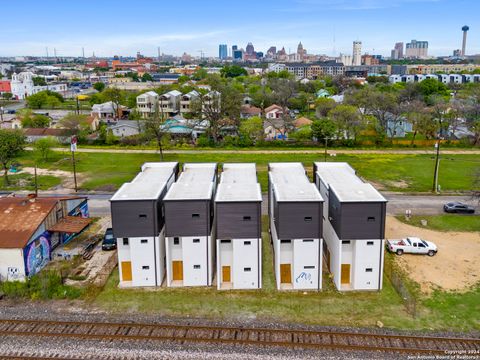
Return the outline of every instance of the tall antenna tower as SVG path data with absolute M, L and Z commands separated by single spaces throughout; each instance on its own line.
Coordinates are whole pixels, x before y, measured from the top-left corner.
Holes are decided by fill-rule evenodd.
M 160 62 L 161 57 L 160 52 L 160 47 L 157 47 L 158 61 L 159 64 Z

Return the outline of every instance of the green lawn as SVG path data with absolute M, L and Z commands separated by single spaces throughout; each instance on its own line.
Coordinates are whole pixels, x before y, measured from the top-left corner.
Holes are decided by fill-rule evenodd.
M 408 221 L 406 221 L 404 216 L 397 216 L 397 219 L 405 223 L 421 227 L 425 227 L 421 225 L 421 220 L 427 220 L 427 224 L 426 228 L 441 231 L 464 231 L 469 232 L 480 231 L 480 217 L 475 215 L 455 214 L 442 214 L 444 215 L 420 216 L 414 216 Z
M 434 165 L 434 158 L 430 155 L 388 154 L 370 154 L 346 155 L 340 154 L 335 157 L 329 157 L 329 161 L 347 161 L 366 179 L 380 185 L 386 190 L 416 192 L 427 192 L 431 190 Z M 155 154 L 95 153 L 77 153 L 77 171 L 86 172 L 90 179 L 81 186 L 86 190 L 101 190 L 118 188 L 122 183 L 131 180 L 139 170 L 141 164 L 147 161 L 159 161 L 159 155 Z M 291 154 L 287 153 L 261 154 L 253 154 L 238 152 L 225 154 L 212 152 L 206 153 L 182 154 L 165 154 L 165 161 L 194 162 L 253 162 L 257 164 L 258 176 L 264 192 L 267 187 L 267 167 L 269 162 L 292 161 L 301 161 L 312 176 L 312 162 L 324 160 L 322 150 L 317 154 Z M 480 167 L 480 160 L 478 155 L 460 155 L 447 155 L 441 160 L 439 183 L 443 191 L 455 191 L 470 190 L 473 185 L 473 175 Z M 64 152 L 56 152 L 50 163 L 41 166 L 53 169 L 72 170 L 69 151 Z M 22 164 L 31 165 L 30 153 L 26 152 L 19 160 Z
M 418 306 L 418 317 L 414 319 L 406 313 L 402 301 L 393 288 L 388 279 L 384 279 L 383 291 L 379 292 L 354 292 L 340 293 L 336 291 L 327 273 L 323 275 L 323 290 L 319 292 L 302 292 L 294 291 L 280 292 L 275 289 L 274 280 L 272 251 L 267 230 L 266 216 L 263 217 L 263 289 L 248 291 L 219 291 L 213 288 L 162 288 L 157 290 L 125 289 L 118 289 L 118 272 L 116 268 L 104 288 L 93 301 L 94 304 L 109 311 L 121 313 L 131 313 L 138 312 L 169 316 L 198 317 L 213 319 L 234 319 L 238 320 L 254 318 L 261 320 L 337 326 L 350 326 L 373 327 L 379 319 L 386 327 L 402 329 L 425 329 L 466 331 L 480 330 L 479 316 L 480 312 L 480 292 L 479 287 L 466 294 L 444 293 L 437 292 L 432 297 L 421 300 Z
M 32 190 L 32 192 L 35 188 L 34 175 L 24 173 L 16 175 L 10 174 L 9 173 L 8 177 L 10 185 L 6 186 L 4 182 L 4 176 L 0 176 L 0 190 L 5 191 Z M 48 175 L 37 176 L 38 188 L 41 190 L 46 190 L 53 187 L 58 185 L 61 183 L 61 179 L 57 177 Z

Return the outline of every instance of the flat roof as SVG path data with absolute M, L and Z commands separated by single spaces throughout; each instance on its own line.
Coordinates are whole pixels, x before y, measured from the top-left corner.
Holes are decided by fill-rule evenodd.
M 141 171 L 143 171 L 147 168 L 169 168 L 173 170 L 178 166 L 178 162 L 147 162 L 143 164 L 141 168 Z
M 154 200 L 158 199 L 161 193 L 174 172 L 174 168 L 168 166 L 163 167 L 148 167 L 143 171 L 137 174 L 137 176 L 131 181 L 133 182 L 124 183 L 121 187 L 112 197 L 110 201 L 142 200 Z
M 223 166 L 223 171 L 220 179 L 220 183 L 236 183 L 247 184 L 245 183 L 256 184 L 257 182 L 256 164 L 254 163 L 225 163 Z
M 357 176 L 354 169 L 347 163 L 343 162 L 332 162 L 328 163 L 322 162 L 315 162 L 317 173 L 321 180 L 331 188 L 341 202 L 386 202 L 387 200 L 369 183 L 367 183 Z
M 213 190 L 214 180 L 216 174 L 217 164 L 215 163 L 188 163 L 184 165 L 184 169 L 176 183 L 172 184 L 168 192 L 164 198 L 165 201 L 172 200 L 206 200 L 211 198 Z
M 316 186 L 310 182 L 301 163 L 269 163 L 269 177 L 276 194 L 276 198 L 278 202 L 303 202 L 307 201 L 318 202 L 324 202 Z
M 223 166 L 223 171 L 221 176 L 220 183 L 217 188 L 216 202 L 261 202 L 262 200 L 261 188 L 257 180 L 256 167 L 255 163 L 225 163 Z

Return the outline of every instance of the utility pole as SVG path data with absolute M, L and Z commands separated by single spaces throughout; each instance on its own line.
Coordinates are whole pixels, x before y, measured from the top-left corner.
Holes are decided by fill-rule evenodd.
M 71 139 L 71 145 L 72 161 L 74 177 L 74 182 L 75 192 L 78 192 L 77 182 L 76 171 L 75 157 L 74 154 L 77 148 L 77 138 L 76 136 L 72 136 Z
M 35 161 L 34 174 L 35 191 L 35 197 L 38 197 L 38 185 L 37 168 L 37 164 Z
M 432 192 L 438 193 L 438 176 L 439 168 L 440 156 L 439 158 L 440 152 L 440 139 L 441 141 L 440 135 L 437 139 L 437 143 L 435 144 L 436 152 L 436 157 L 434 175 L 433 185 L 432 188 Z
M 327 147 L 328 137 L 326 137 L 324 138 L 325 142 L 324 157 L 324 162 L 327 162 Z

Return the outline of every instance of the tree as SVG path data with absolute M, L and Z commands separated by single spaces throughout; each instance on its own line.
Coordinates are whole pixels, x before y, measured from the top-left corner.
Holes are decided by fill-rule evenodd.
M 42 77 L 37 76 L 32 78 L 34 86 L 45 86 L 47 85 L 45 79 Z
M 316 115 L 319 119 L 320 118 L 326 117 L 329 112 L 336 106 L 336 102 L 333 99 L 329 98 L 319 98 L 315 101 L 316 111 Z
M 447 86 L 443 83 L 437 80 L 432 78 L 428 78 L 420 82 L 418 86 L 419 86 L 419 90 L 426 100 L 430 97 L 434 95 L 447 96 L 449 96 L 449 90 Z
M 163 109 L 157 105 L 154 112 L 146 119 L 145 124 L 145 131 L 147 135 L 155 139 L 160 155 L 161 162 L 163 160 L 163 141 L 165 136 L 168 132 L 169 127 L 167 121 L 167 114 L 163 114 Z
M 153 81 L 153 79 L 152 75 L 146 72 L 142 75 L 141 80 L 143 82 L 149 82 Z
M 361 115 L 356 107 L 349 105 L 342 105 L 337 106 L 329 112 L 328 117 L 332 119 L 336 126 L 338 130 L 339 136 L 350 139 L 352 136 L 354 140 L 362 128 L 362 119 Z
M 336 125 L 331 119 L 327 118 L 321 118 L 318 120 L 314 120 L 311 126 L 313 138 L 320 142 L 324 142 L 329 139 L 333 138 L 337 131 Z
M 222 77 L 231 78 L 239 76 L 244 76 L 248 75 L 248 72 L 243 68 L 237 65 L 225 65 L 220 71 L 220 75 L 221 73 Z
M 308 141 L 312 140 L 313 133 L 311 127 L 307 125 L 300 128 L 293 132 L 289 133 L 289 139 L 291 139 L 295 140 L 299 142 L 304 141 Z
M 3 98 L 7 100 L 9 100 L 13 98 L 13 94 L 9 92 L 6 92 L 2 94 Z
M 9 186 L 8 174 L 8 170 L 11 163 L 23 150 L 25 145 L 25 138 L 21 130 L 16 130 L 0 129 L 0 164 L 2 165 L 4 172 L 4 182 L 5 186 Z
M 21 118 L 21 123 L 23 128 L 48 128 L 50 125 L 50 118 L 44 115 L 40 114 L 29 114 Z
M 207 70 L 203 69 L 205 68 L 199 68 L 194 74 L 193 72 L 192 78 L 193 80 L 198 81 L 205 79 L 207 76 L 208 75 Z
M 74 133 L 78 132 L 86 127 L 87 125 L 86 123 L 87 115 L 70 113 L 60 120 L 60 125 L 64 128 L 70 130 Z
M 102 92 L 105 88 L 106 87 L 105 83 L 101 82 L 97 82 L 93 84 L 93 88 L 99 92 Z
M 58 142 L 56 138 L 52 137 L 44 137 L 46 138 L 41 138 L 35 141 L 33 145 L 34 151 L 37 153 L 38 157 L 44 161 L 48 161 L 48 157 L 52 154 L 52 148 L 53 148 L 58 145 Z
M 124 94 L 121 90 L 115 87 L 111 87 L 113 88 L 108 88 L 103 91 L 102 94 L 103 97 L 106 102 L 110 101 L 112 102 L 112 106 L 114 113 L 114 119 L 117 119 L 119 114 L 120 105 L 124 102 L 126 101 Z
M 26 98 L 27 106 L 33 109 L 39 109 L 47 107 L 53 108 L 61 104 L 64 100 L 63 96 L 60 94 L 49 90 L 45 90 L 29 96 Z
M 256 143 L 264 138 L 264 134 L 263 121 L 260 117 L 254 116 L 250 118 L 242 121 L 240 125 L 240 129 L 239 130 L 241 135 L 249 139 L 252 143 Z
M 294 79 L 288 78 L 271 78 L 268 82 L 269 87 L 272 89 L 272 98 L 273 102 L 282 108 L 282 112 L 280 120 L 276 119 L 265 119 L 269 124 L 283 135 L 284 140 L 287 133 L 295 129 L 294 120 L 290 114 L 288 107 L 290 100 L 294 97 L 297 90 L 298 84 Z

